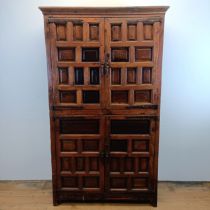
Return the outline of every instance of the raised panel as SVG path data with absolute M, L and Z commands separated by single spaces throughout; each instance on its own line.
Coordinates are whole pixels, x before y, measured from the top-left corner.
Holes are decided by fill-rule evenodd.
M 111 177 L 110 180 L 110 186 L 111 190 L 113 188 L 121 189 L 119 188 L 123 189 L 127 188 L 127 179 L 122 177 Z
M 100 96 L 99 91 L 91 90 L 86 90 L 84 91 L 83 92 L 83 103 L 91 103 L 96 104 L 94 103 L 99 103 L 100 99 Z
M 117 158 L 112 157 L 111 159 L 110 157 L 110 163 L 109 161 L 110 168 L 110 172 L 120 172 L 120 158 L 119 157 Z
M 89 39 L 93 41 L 95 41 L 99 40 L 99 25 L 97 24 L 90 24 L 89 27 Z
M 95 171 L 93 172 L 98 171 L 99 171 L 99 159 L 95 157 L 90 157 L 89 160 L 89 171 L 91 172 Z
M 134 94 L 136 104 L 137 103 L 146 103 L 144 102 L 150 103 L 151 101 L 151 90 L 136 90 Z
M 111 134 L 149 134 L 150 132 L 150 120 L 132 119 L 128 119 L 126 120 L 111 120 Z
M 60 102 L 63 103 L 76 103 L 76 91 L 60 91 Z
M 85 62 L 94 62 L 99 61 L 99 48 L 82 48 L 82 61 Z
M 148 178 L 133 178 L 132 181 L 132 189 L 139 189 L 140 190 L 141 189 L 145 189 L 146 188 L 147 190 L 148 186 Z
M 122 152 L 127 152 L 128 144 L 127 140 L 111 140 L 110 145 L 110 151 L 113 152 L 117 152 L 115 151 Z
M 128 62 L 129 60 L 129 48 L 127 47 L 120 47 L 118 48 L 112 48 L 111 51 L 111 61 L 114 62 Z
M 83 39 L 83 25 L 81 24 L 73 24 L 73 40 L 78 41 L 82 41 Z
M 65 41 L 66 39 L 66 24 L 57 24 L 56 27 L 57 40 L 60 41 Z
M 128 92 L 129 91 L 125 90 L 120 91 L 122 90 L 117 91 L 116 89 L 116 91 L 112 90 L 111 93 L 111 102 L 114 103 L 128 103 Z
M 58 68 L 59 74 L 59 84 L 68 84 L 69 81 L 68 76 L 68 68 Z
M 82 140 L 82 147 L 83 151 L 95 151 L 95 152 L 99 150 L 99 140 Z
M 149 158 L 140 158 L 139 161 L 139 172 L 148 172 L 149 168 Z
M 135 168 L 134 163 L 134 158 L 132 158 L 128 157 L 124 159 L 124 171 L 127 172 L 134 172 Z
M 60 133 L 63 134 L 98 134 L 99 132 L 99 120 L 97 119 L 80 119 L 74 118 L 72 119 L 60 119 Z
M 96 85 L 100 83 L 100 75 L 99 68 L 97 67 L 90 67 L 90 84 L 92 85 Z
M 74 70 L 74 77 L 75 75 L 74 82 L 75 80 L 74 84 L 77 85 L 83 85 L 84 83 L 84 71 L 82 67 L 76 67 Z
M 135 54 L 135 60 L 138 61 L 152 61 L 152 48 L 140 47 L 136 47 Z
M 71 171 L 70 158 L 64 157 L 65 158 L 61 158 L 61 171 Z
M 93 177 L 85 177 L 83 178 L 84 180 L 83 184 L 84 188 L 99 188 L 99 177 L 95 176 L 91 176 Z
M 152 40 L 153 38 L 153 25 L 151 24 L 144 24 L 144 39 L 147 40 Z
M 76 171 L 85 171 L 85 158 L 83 157 L 77 157 L 76 160 Z
M 75 48 L 58 48 L 58 60 L 61 61 L 75 61 Z
M 122 36 L 121 31 L 121 24 L 112 24 L 111 27 L 111 40 L 114 41 L 120 41 Z
M 121 84 L 121 69 L 119 68 L 112 68 L 111 71 L 111 82 L 114 86 L 115 85 Z
M 136 68 L 127 68 L 127 84 L 135 84 L 136 82 L 137 73 Z
M 132 140 L 132 151 L 135 152 L 149 152 L 149 141 L 147 140 L 141 140 L 136 139 Z
M 61 152 L 76 152 L 77 151 L 77 147 L 76 140 L 61 140 Z
M 137 24 L 128 24 L 128 40 L 132 41 L 133 39 L 133 41 L 137 39 Z
M 150 67 L 143 67 L 142 70 L 142 83 L 144 84 L 149 83 L 147 84 L 152 83 L 152 68 Z
M 61 180 L 61 186 L 65 188 L 78 188 L 78 177 L 74 176 L 76 177 L 62 177 Z

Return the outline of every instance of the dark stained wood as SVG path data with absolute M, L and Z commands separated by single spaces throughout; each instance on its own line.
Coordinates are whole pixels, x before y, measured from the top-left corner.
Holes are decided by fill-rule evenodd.
M 48 77 L 51 138 L 53 201 L 54 205 L 64 202 L 77 201 L 125 201 L 148 202 L 157 207 L 157 185 L 158 163 L 159 131 L 160 100 L 161 68 L 163 41 L 164 14 L 169 7 L 144 7 L 98 8 L 40 7 L 44 15 L 46 44 L 48 67 Z

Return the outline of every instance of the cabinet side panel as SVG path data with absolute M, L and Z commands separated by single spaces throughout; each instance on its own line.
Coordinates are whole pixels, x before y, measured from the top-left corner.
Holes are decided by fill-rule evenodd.
M 52 174 L 52 178 L 53 198 L 53 204 L 56 205 L 58 204 L 57 200 L 57 196 L 56 191 L 57 186 L 56 165 L 56 153 L 55 134 L 55 127 L 54 114 L 52 109 L 53 105 L 53 84 L 52 65 L 53 60 L 52 55 L 52 41 L 53 37 L 52 37 L 50 28 L 50 24 L 48 24 L 48 16 L 44 16 L 44 20 L 45 38 L 46 51 L 47 59 L 47 65 L 48 85 L 48 91 L 49 109 L 50 125 L 50 129 L 51 149 L 51 160 Z

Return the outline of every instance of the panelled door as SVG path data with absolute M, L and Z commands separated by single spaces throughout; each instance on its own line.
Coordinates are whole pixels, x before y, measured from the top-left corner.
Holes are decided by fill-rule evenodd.
M 67 107 L 87 109 L 100 109 L 105 105 L 103 93 L 104 85 L 104 76 L 102 71 L 103 69 L 101 65 L 104 63 L 104 18 L 70 18 L 67 20 L 51 20 L 56 23 L 51 23 L 50 28 L 53 39 L 51 39 L 51 43 L 52 49 L 51 49 L 53 61 L 52 65 L 54 70 L 54 86 L 54 95 L 55 97 L 54 102 L 57 107 Z
M 143 105 L 151 106 L 159 103 L 158 93 L 159 81 L 155 80 L 156 75 L 158 72 L 157 66 L 159 49 L 158 45 L 160 29 L 160 22 L 156 21 L 156 22 L 140 17 L 142 18 L 105 18 L 105 60 L 107 61 L 107 65 L 106 87 L 107 87 L 106 91 L 107 107 L 111 109 L 132 108 L 137 108 Z
M 121 193 L 144 192 L 148 192 L 153 189 L 153 176 L 154 171 L 153 167 L 154 159 L 155 131 L 156 125 L 154 119 L 145 117 L 131 116 L 123 116 L 115 115 L 113 116 L 109 116 L 107 120 L 107 130 L 108 134 L 107 143 L 108 147 L 107 150 L 109 155 L 105 165 L 106 176 L 105 183 L 105 188 L 108 193 L 108 197 L 115 193 L 120 199 Z M 137 197 L 133 199 L 139 199 L 138 195 Z
M 59 174 L 59 178 L 58 185 L 59 189 L 76 192 L 90 192 L 95 193 L 95 199 L 99 199 L 104 191 L 104 166 L 100 151 L 104 151 L 104 122 L 105 124 L 104 117 L 98 116 L 79 116 L 75 117 L 63 117 L 57 118 L 56 123 L 56 138 L 58 142 L 57 151 L 57 173 Z M 83 199 L 83 195 L 78 193 L 77 198 L 79 200 Z

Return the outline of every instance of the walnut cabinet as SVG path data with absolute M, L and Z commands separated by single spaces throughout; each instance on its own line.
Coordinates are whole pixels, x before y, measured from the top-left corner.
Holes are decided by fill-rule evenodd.
M 159 123 L 161 79 L 161 66 L 163 42 L 164 15 L 168 7 L 88 8 L 53 7 L 40 7 L 44 17 L 48 70 L 50 124 L 51 132 L 52 173 L 53 187 L 53 197 L 54 205 L 64 202 L 79 201 L 108 201 L 147 202 L 157 206 L 158 143 L 159 139 Z

